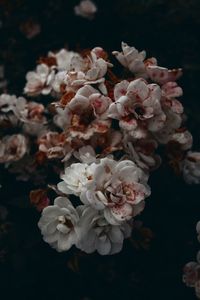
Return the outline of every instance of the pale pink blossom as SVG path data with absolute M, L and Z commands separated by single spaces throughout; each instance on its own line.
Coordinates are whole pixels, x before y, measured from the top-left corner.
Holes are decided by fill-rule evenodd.
M 79 16 L 89 19 L 93 19 L 93 18 L 97 11 L 97 6 L 90 0 L 83 0 L 79 3 L 80 4 L 74 7 L 74 11 L 77 16 Z
M 0 163 L 9 163 L 11 162 L 20 160 L 27 152 L 28 150 L 28 145 L 27 140 L 25 136 L 20 134 L 16 134 L 12 135 L 3 137 L 4 138 L 0 140 Z
M 27 73 L 26 78 L 27 82 L 25 87 L 24 90 L 25 93 L 31 96 L 36 96 L 40 94 L 47 95 L 51 92 L 52 88 L 52 84 L 55 76 L 55 71 L 53 70 L 45 64 L 39 64 L 36 69 L 36 71 L 31 71 Z
M 166 118 L 161 106 L 161 90 L 159 86 L 155 84 L 148 84 L 145 80 L 141 79 L 137 79 L 130 82 L 126 81 L 123 81 L 115 85 L 114 92 L 115 102 L 110 105 L 109 112 L 109 117 L 119 120 L 119 124 L 121 128 L 127 132 L 135 138 L 146 138 L 148 131 L 155 132 L 159 131 L 164 125 Z
M 146 184 L 147 180 L 147 176 L 142 170 L 137 167 L 135 163 L 129 160 L 118 162 L 110 158 L 105 158 L 94 168 L 94 172 L 91 180 L 87 182 L 85 189 L 81 193 L 80 198 L 83 203 L 91 206 L 98 210 L 103 210 L 105 218 L 111 224 L 116 225 L 126 220 L 130 220 L 134 216 L 144 209 L 144 199 L 150 195 L 150 187 Z

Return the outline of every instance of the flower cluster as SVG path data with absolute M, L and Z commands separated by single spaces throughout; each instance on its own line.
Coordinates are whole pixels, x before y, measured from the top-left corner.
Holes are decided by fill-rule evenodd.
M 183 272 L 183 282 L 187 285 L 185 286 L 191 287 L 195 289 L 195 293 L 197 298 L 200 299 L 200 251 L 198 251 L 196 259 L 198 260 L 187 263 L 184 267 Z M 200 220 L 197 224 L 196 228 L 198 236 L 198 240 L 200 243 Z
M 55 174 L 55 184 L 48 185 L 58 194 L 53 204 L 42 189 L 31 193 L 31 201 L 42 213 L 39 224 L 44 240 L 59 251 L 66 251 L 73 245 L 88 253 L 98 251 L 101 255 L 118 253 L 122 248 L 124 239 L 130 237 L 133 219 L 144 209 L 145 200 L 150 194 L 148 179 L 151 172 L 162 163 L 158 151 L 166 146 L 171 165 L 177 166 L 188 183 L 200 183 L 199 162 L 199 153 L 188 151 L 192 146 L 192 134 L 185 128 L 183 106 L 178 99 L 184 93 L 177 82 L 182 73 L 181 69 L 170 70 L 158 65 L 156 58 L 146 58 L 146 53 L 122 42 L 122 50 L 113 52 L 112 59 L 102 47 L 96 47 L 91 50 L 87 49 L 79 53 L 62 49 L 57 52 L 49 52 L 46 57 L 40 57 L 36 69 L 27 73 L 24 94 L 27 99 L 6 94 L 0 95 L 0 127 L 3 133 L 0 139 L 0 163 L 4 163 L 10 172 L 16 173 L 19 179 L 32 181 L 39 187 L 49 184 L 48 174 Z M 76 8 L 77 14 L 86 16 L 89 12 L 85 6 L 89 5 L 89 1 L 82 1 L 82 5 Z M 116 60 L 120 63 L 116 74 L 114 65 Z

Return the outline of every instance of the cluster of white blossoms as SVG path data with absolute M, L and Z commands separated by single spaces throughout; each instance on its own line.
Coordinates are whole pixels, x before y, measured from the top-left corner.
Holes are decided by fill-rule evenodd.
M 188 263 L 184 266 L 183 273 L 183 282 L 187 285 L 185 286 L 191 287 L 195 289 L 195 294 L 198 299 L 200 299 L 200 252 L 199 250 L 196 257 L 196 261 L 193 261 Z M 198 236 L 197 237 L 197 238 L 200 243 L 200 220 L 197 224 L 196 228 Z
M 144 209 L 145 200 L 150 194 L 150 188 L 147 183 L 150 172 L 161 164 L 159 149 L 166 146 L 170 165 L 181 171 L 187 183 L 200 183 L 199 163 L 200 153 L 190 151 L 192 147 L 192 135 L 186 128 L 184 123 L 185 119 L 183 107 L 178 99 L 184 93 L 177 82 L 182 73 L 181 69 L 170 70 L 159 66 L 155 58 L 146 58 L 146 51 L 140 51 L 122 42 L 122 51 L 113 51 L 112 59 L 101 47 L 83 50 L 79 53 L 62 49 L 57 52 L 49 52 L 46 57 L 40 57 L 36 69 L 27 73 L 24 93 L 27 99 L 6 94 L 0 95 L 0 127 L 3 133 L 0 138 L 0 163 L 4 163 L 10 172 L 18 174 L 18 178 L 24 180 L 35 179 L 38 185 L 48 185 L 49 172 L 57 178 L 61 177 L 61 182 L 56 181 L 51 185 L 58 196 L 52 205 L 45 207 L 50 201 L 43 192 L 32 193 L 32 201 L 40 208 L 45 206 L 39 224 L 44 240 L 59 251 L 66 251 L 73 245 L 88 253 L 96 250 L 101 254 L 111 254 L 119 252 L 122 248 L 124 239 L 130 237 L 133 219 Z M 117 69 L 117 75 L 114 66 L 116 62 L 122 64 Z

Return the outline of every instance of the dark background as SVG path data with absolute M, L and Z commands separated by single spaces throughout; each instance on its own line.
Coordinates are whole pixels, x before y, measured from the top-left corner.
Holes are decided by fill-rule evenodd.
M 15 177 L 8 175 L 1 166 L 1 180 L 0 201 L 9 210 L 8 218 L 0 227 L 0 299 L 67 299 L 83 300 L 116 299 L 156 299 L 161 300 L 195 299 L 193 290 L 185 287 L 182 281 L 182 269 L 185 263 L 194 259 L 199 246 L 196 237 L 195 226 L 200 217 L 200 186 L 188 186 L 165 164 L 151 176 L 152 197 L 147 200 L 146 209 L 139 218 L 145 226 L 152 230 L 153 236 L 148 249 L 134 247 L 128 240 L 122 252 L 114 256 L 102 257 L 97 254 L 86 256 L 73 249 L 63 254 L 58 254 L 42 241 L 37 225 L 39 214 L 29 204 L 28 194 L 33 185 L 15 182 Z M 200 30 L 200 0 L 194 0 L 103 0 L 95 1 L 98 7 L 98 13 L 93 21 L 74 16 L 73 8 L 78 1 L 51 0 L 37 1 L 16 0 L 10 1 L 0 0 L 0 63 L 5 65 L 5 76 L 8 81 L 6 89 L 9 93 L 21 94 L 25 83 L 25 72 L 34 68 L 38 58 L 51 50 L 55 50 L 67 46 L 74 51 L 101 45 L 108 51 L 119 50 L 122 40 L 139 49 L 147 49 L 147 57 L 156 56 L 160 65 L 168 67 L 183 67 L 184 75 L 180 82 L 184 90 L 182 99 L 188 118 L 187 124 L 194 136 L 195 149 L 200 151 L 200 107 L 199 100 L 200 46 L 199 36 Z M 40 24 L 41 33 L 29 40 L 21 29 L 23 24 L 31 20 Z M 137 233 L 132 237 L 141 245 L 141 236 Z

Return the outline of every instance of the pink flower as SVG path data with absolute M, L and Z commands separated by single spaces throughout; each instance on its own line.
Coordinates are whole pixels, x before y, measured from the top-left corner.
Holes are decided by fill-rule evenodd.
M 114 92 L 115 102 L 110 105 L 109 113 L 109 117 L 119 120 L 119 126 L 135 138 L 142 138 L 146 137 L 148 131 L 153 132 L 159 131 L 164 125 L 166 118 L 165 114 L 162 110 L 160 101 L 161 99 L 161 91 L 159 86 L 155 84 L 148 84 L 145 80 L 141 79 L 137 79 L 129 83 L 128 81 L 123 81 L 115 85 Z
M 16 135 L 6 136 L 1 140 L 0 141 L 0 163 L 6 163 L 20 160 L 26 153 L 28 150 L 27 140 L 26 137 L 20 134 L 14 134 Z
M 79 16 L 89 19 L 92 19 L 97 11 L 97 7 L 96 6 L 92 1 L 88 0 L 82 0 L 79 5 L 75 6 L 74 9 L 76 15 Z

